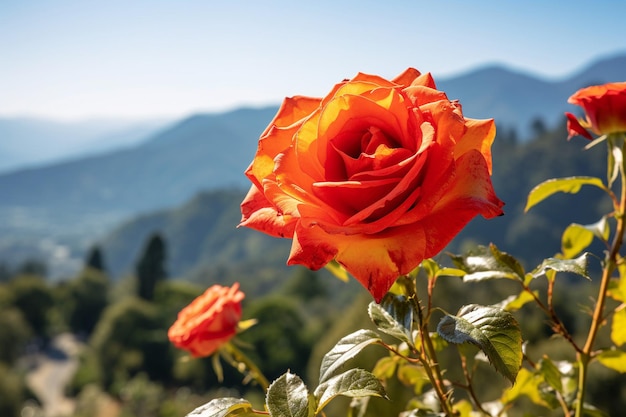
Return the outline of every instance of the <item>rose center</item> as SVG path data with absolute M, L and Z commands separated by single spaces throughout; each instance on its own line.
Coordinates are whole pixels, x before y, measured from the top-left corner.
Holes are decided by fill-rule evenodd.
M 413 165 L 410 161 L 414 161 L 414 152 L 401 146 L 400 142 L 377 126 L 370 126 L 360 129 L 344 130 L 330 141 L 327 153 L 325 180 L 315 184 L 316 195 L 349 217 L 353 216 L 365 209 L 372 212 L 367 221 L 372 221 L 394 209 L 404 198 L 396 196 L 393 201 L 386 199 L 402 180 Z M 373 205 L 380 205 L 377 211 Z
M 331 171 L 327 172 L 327 179 L 332 181 L 363 180 L 363 175 L 380 177 L 373 172 L 394 166 L 413 154 L 410 150 L 402 148 L 398 142 L 391 136 L 386 134 L 383 130 L 376 126 L 369 126 L 364 130 L 343 132 L 331 141 L 331 148 L 328 156 L 334 160 L 329 166 L 334 167 Z

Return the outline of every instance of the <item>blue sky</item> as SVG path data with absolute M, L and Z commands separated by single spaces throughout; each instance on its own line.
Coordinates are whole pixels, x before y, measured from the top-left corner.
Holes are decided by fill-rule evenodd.
M 126 118 L 181 117 L 197 111 L 219 111 L 243 105 L 277 104 L 283 97 L 299 94 L 318 96 L 325 94 L 333 84 L 360 71 L 392 77 L 410 65 L 444 78 L 487 64 L 498 63 L 547 78 L 565 77 L 597 58 L 626 51 L 626 37 L 623 33 L 626 2 L 622 1 L 435 1 L 361 1 L 319 0 L 309 2 L 287 1 L 167 1 L 155 0 L 97 1 L 1 0 L 0 5 L 0 117 L 31 116 L 61 119 L 100 117 L 122 117 Z

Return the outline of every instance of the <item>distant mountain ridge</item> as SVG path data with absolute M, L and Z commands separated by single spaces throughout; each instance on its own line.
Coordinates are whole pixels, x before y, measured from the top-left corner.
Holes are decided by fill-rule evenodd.
M 19 117 L 0 117 L 0 172 L 4 173 L 28 167 L 39 167 L 71 159 L 76 159 L 95 153 L 109 151 L 135 145 L 148 137 L 163 126 L 167 124 L 168 120 L 131 120 L 101 119 L 77 121 L 55 121 L 37 118 Z
M 480 118 L 495 118 L 498 128 L 515 128 L 523 141 L 532 135 L 531 124 L 535 119 L 540 119 L 552 127 L 562 120 L 564 111 L 579 111 L 575 107 L 567 103 L 567 99 L 577 90 L 588 85 L 612 82 L 626 81 L 626 52 L 599 60 L 569 77 L 554 81 L 536 77 L 500 66 L 487 66 L 454 78 L 437 81 L 437 87 L 446 92 L 449 98 L 461 100 L 465 117 Z
M 65 212 L 73 218 L 81 212 L 119 212 L 126 215 L 181 204 L 196 193 L 207 188 L 224 187 L 243 187 L 246 182 L 243 172 L 254 154 L 258 132 L 263 130 L 277 109 L 272 107 L 263 109 L 241 109 L 222 115 L 194 115 L 162 131 L 141 145 L 107 154 L 92 156 L 40 168 L 28 169 L 0 176 L 0 208 L 19 207 L 48 208 L 59 213 Z
M 24 239 L 70 240 L 70 249 L 85 245 L 103 235 L 121 221 L 143 213 L 180 206 L 201 191 L 228 188 L 244 191 L 250 186 L 243 173 L 254 155 L 259 136 L 274 116 L 278 106 L 243 108 L 223 113 L 194 115 L 164 128 L 132 147 L 37 168 L 25 169 L 0 175 L 0 262 L 13 248 L 16 240 L 24 246 Z M 626 80 L 626 53 L 599 61 L 569 78 L 556 81 L 543 80 L 500 67 L 482 68 L 451 79 L 437 80 L 438 88 L 446 92 L 451 99 L 460 99 L 466 117 L 481 118 L 494 117 L 500 132 L 509 128 L 527 126 L 538 116 L 552 125 L 563 119 L 563 111 L 575 109 L 565 101 L 579 88 L 592 83 Z

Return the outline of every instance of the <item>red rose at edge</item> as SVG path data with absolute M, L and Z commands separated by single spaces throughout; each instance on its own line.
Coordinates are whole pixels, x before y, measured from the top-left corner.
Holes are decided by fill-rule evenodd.
M 260 138 L 256 155 L 246 173 L 253 184 L 242 204 L 242 225 L 273 235 L 293 239 L 288 264 L 302 264 L 316 271 L 334 258 L 380 301 L 398 276 L 410 272 L 423 260 L 439 253 L 471 219 L 479 214 L 487 218 L 501 215 L 503 203 L 495 195 L 490 178 L 492 166 L 490 148 L 495 136 L 494 120 L 476 120 L 464 118 L 459 104 L 437 89 L 431 76 L 410 68 L 391 81 L 374 75 L 358 74 L 355 78 L 339 83 L 323 99 L 297 96 L 285 99 L 277 114 Z
M 598 135 L 608 134 L 622 132 L 626 132 L 626 82 L 618 82 L 592 86 L 584 88 L 579 90 L 568 99 L 568 102 L 580 106 L 584 110 L 586 118 L 579 121 L 572 113 L 566 113 L 568 121 L 567 127 L 570 138 L 576 135 L 580 135 L 592 140 L 592 136 L 587 129 Z
M 218 285 L 213 285 L 186 307 L 179 312 L 177 319 L 168 332 L 168 337 L 173 344 L 179 348 L 187 350 L 195 357 L 209 356 L 230 340 L 236 333 L 238 324 L 242 314 L 241 302 L 245 296 L 243 292 L 239 291 L 239 284 L 235 283 L 232 287 L 225 287 Z

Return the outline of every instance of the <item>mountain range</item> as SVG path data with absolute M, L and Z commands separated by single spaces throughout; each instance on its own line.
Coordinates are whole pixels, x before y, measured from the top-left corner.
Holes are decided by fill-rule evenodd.
M 556 80 L 549 80 L 500 66 L 487 66 L 450 79 L 445 79 L 437 83 L 437 87 L 446 92 L 450 98 L 460 99 L 465 117 L 480 118 L 494 118 L 499 129 L 512 128 L 516 129 L 521 140 L 526 140 L 534 134 L 532 125 L 535 120 L 540 119 L 549 127 L 555 126 L 563 117 L 563 111 L 578 112 L 577 108 L 567 103 L 567 98 L 580 88 L 590 85 L 626 80 L 626 52 L 600 59 L 567 77 Z
M 28 167 L 39 167 L 98 153 L 102 153 L 138 144 L 170 122 L 164 119 L 142 120 L 95 119 L 75 121 L 60 121 L 23 117 L 2 117 L 0 121 L 0 173 L 5 173 Z
M 250 185 L 243 173 L 255 153 L 258 137 L 275 114 L 277 106 L 260 108 L 242 108 L 223 113 L 193 115 L 163 128 L 130 147 L 43 166 L 18 170 L 0 175 L 0 261 L 15 260 L 43 254 L 60 265 L 69 265 L 68 259 L 78 260 L 89 243 L 105 238 L 114 226 L 137 215 L 180 206 L 202 191 L 228 188 L 243 192 Z M 492 66 L 478 69 L 457 77 L 438 81 L 438 88 L 445 91 L 451 99 L 460 99 L 466 117 L 483 118 L 494 117 L 501 131 L 515 129 L 520 141 L 530 136 L 532 122 L 540 117 L 549 127 L 562 121 L 564 111 L 574 111 L 573 106 L 567 104 L 567 98 L 579 88 L 590 84 L 626 80 L 626 53 L 597 61 L 566 79 L 550 81 L 504 68 Z

